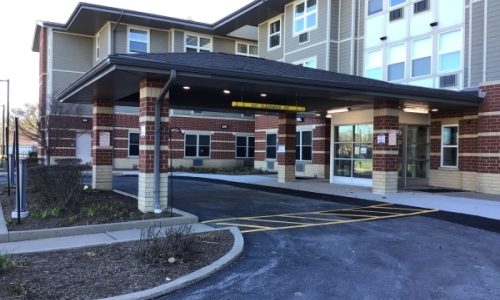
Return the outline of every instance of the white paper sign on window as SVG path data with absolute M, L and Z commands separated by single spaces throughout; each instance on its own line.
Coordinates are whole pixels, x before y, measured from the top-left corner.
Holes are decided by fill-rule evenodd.
M 284 144 L 280 144 L 278 147 L 278 151 L 277 152 L 281 154 L 285 153 L 285 146 Z
M 386 143 L 386 139 L 384 134 L 378 134 L 377 137 L 377 144 L 384 144 Z
M 397 144 L 397 131 L 395 130 L 390 130 L 389 133 L 389 146 L 396 146 Z
M 99 137 L 99 145 L 105 147 L 109 147 L 110 145 L 110 132 L 100 132 Z
M 140 132 L 141 138 L 145 138 L 146 132 L 146 128 L 145 124 L 141 124 L 141 127 Z

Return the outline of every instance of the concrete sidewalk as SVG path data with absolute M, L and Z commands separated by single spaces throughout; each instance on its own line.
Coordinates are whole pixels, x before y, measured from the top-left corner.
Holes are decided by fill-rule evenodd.
M 500 196 L 496 195 L 484 194 L 472 192 L 463 192 L 434 194 L 425 192 L 420 192 L 408 189 L 404 189 L 395 194 L 381 195 L 372 193 L 372 189 L 368 187 L 334 184 L 330 184 L 328 180 L 322 179 L 300 179 L 295 182 L 287 183 L 278 183 L 276 175 L 229 175 L 207 174 L 183 173 L 173 173 L 177 177 L 190 177 L 210 179 L 272 187 L 329 195 L 333 195 L 398 204 L 431 209 L 436 209 L 449 212 L 466 214 L 500 220 Z

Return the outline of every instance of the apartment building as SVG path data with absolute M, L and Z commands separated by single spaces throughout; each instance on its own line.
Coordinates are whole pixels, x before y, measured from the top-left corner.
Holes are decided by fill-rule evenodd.
M 149 160 L 141 163 L 141 151 L 152 151 L 152 140 L 142 141 L 150 134 L 155 108 L 145 98 L 156 98 L 173 73 L 165 64 L 184 70 L 170 91 L 169 101 L 163 104 L 161 126 L 172 128 L 174 165 L 209 166 L 253 164 L 257 168 L 278 170 L 280 181 L 292 181 L 298 176 L 329 178 L 331 183 L 371 186 L 376 193 L 397 192 L 398 186 L 429 185 L 499 194 L 500 168 L 499 129 L 500 108 L 495 93 L 499 88 L 500 72 L 500 32 L 495 17 L 500 11 L 499 1 L 409 0 L 270 0 L 253 2 L 214 24 L 207 24 L 97 5 L 80 3 L 66 24 L 38 22 L 32 50 L 40 52 L 40 100 L 42 104 L 52 97 L 67 102 L 93 103 L 93 112 L 84 117 L 92 123 L 93 133 L 79 143 L 78 138 L 68 138 L 68 145 L 57 156 L 78 156 L 79 145 L 93 144 L 94 178 L 99 177 L 97 169 L 130 168 L 137 163 L 145 183 L 152 170 Z M 280 111 L 231 108 L 230 100 L 305 106 L 305 113 L 284 113 Z M 109 132 L 114 144 L 100 145 L 99 132 Z M 311 78 L 326 84 L 323 89 L 300 85 Z M 212 72 L 188 79 L 187 67 L 194 72 L 206 72 L 210 65 Z M 205 61 L 181 53 L 204 53 Z M 161 155 L 169 155 L 164 133 Z M 106 180 L 94 185 L 105 189 L 111 183 Z M 291 69 L 273 61 L 300 66 Z M 213 52 L 225 53 L 231 56 L 208 55 Z M 248 59 L 234 59 L 231 55 L 246 56 Z M 266 81 L 259 81 L 267 75 L 275 77 Z M 232 78 L 224 77 L 229 71 L 234 72 Z M 276 87 L 267 87 L 271 81 Z

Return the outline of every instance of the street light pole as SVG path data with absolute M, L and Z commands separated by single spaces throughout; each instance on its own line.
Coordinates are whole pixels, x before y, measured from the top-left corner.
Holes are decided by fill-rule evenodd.
M 9 127 L 10 115 L 9 113 L 10 109 L 9 105 L 10 89 L 10 80 L 8 79 L 4 80 L 0 79 L 0 82 L 6 82 L 7 84 L 7 121 L 6 128 L 4 132 L 6 141 L 5 144 L 7 155 L 7 159 L 9 155 Z M 10 167 L 8 161 L 7 162 L 7 176 L 8 188 L 7 186 L 8 192 L 9 197 L 10 195 L 11 180 L 10 173 Z

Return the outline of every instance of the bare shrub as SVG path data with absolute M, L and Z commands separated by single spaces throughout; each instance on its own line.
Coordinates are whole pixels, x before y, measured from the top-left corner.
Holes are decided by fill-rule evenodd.
M 137 254 L 139 260 L 147 264 L 157 264 L 164 263 L 173 258 L 176 261 L 180 261 L 184 260 L 191 250 L 195 241 L 195 236 L 192 232 L 192 226 L 188 225 L 181 225 L 172 227 L 153 226 L 148 228 L 142 229 Z
M 82 160 L 78 158 L 61 158 L 53 160 L 59 165 L 77 165 L 81 164 Z
M 57 165 L 53 166 L 41 166 L 33 167 L 29 169 L 27 181 L 29 190 L 40 193 L 47 202 L 60 208 L 66 208 L 74 205 L 76 200 L 82 191 L 82 175 L 83 167 L 78 165 Z

